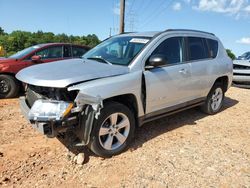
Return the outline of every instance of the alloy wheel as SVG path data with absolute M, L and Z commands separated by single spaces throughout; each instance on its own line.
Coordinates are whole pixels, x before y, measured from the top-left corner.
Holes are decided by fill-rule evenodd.
M 130 122 L 128 118 L 125 114 L 121 113 L 114 113 L 112 114 L 104 120 L 99 131 L 99 141 L 101 146 L 106 150 L 114 150 L 120 147 L 127 139 L 129 134 L 130 128 Z
M 212 96 L 212 98 L 211 107 L 213 111 L 217 111 L 220 107 L 222 102 L 223 96 L 223 92 L 221 88 L 216 88 Z

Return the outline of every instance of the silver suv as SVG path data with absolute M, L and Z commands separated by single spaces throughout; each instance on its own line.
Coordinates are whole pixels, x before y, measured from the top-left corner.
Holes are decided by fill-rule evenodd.
M 118 154 L 127 148 L 133 137 L 136 128 L 147 122 L 179 111 L 197 106 L 201 106 L 204 111 L 209 114 L 215 114 L 221 109 L 225 93 L 232 83 L 232 69 L 233 65 L 222 44 L 214 34 L 195 30 L 167 30 L 163 32 L 127 33 L 109 38 L 88 52 L 80 59 L 67 60 L 46 64 L 37 65 L 22 70 L 15 77 L 26 84 L 26 96 L 20 98 L 21 108 L 27 118 L 36 129 L 47 136 L 66 140 L 72 145 L 86 145 L 95 153 L 100 156 L 107 157 Z

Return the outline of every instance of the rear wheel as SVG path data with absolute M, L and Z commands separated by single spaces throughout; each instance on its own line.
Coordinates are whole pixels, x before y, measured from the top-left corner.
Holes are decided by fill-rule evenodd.
M 12 76 L 8 75 L 0 75 L 0 98 L 9 98 L 16 97 L 19 91 L 20 86 L 19 85 L 18 81 Z
M 134 135 L 135 127 L 135 119 L 133 113 L 125 105 L 115 102 L 106 103 L 101 111 L 99 118 L 95 120 L 93 130 L 91 134 L 91 138 L 89 148 L 96 154 L 103 157 L 110 157 L 118 154 L 125 150 L 128 146 Z
M 205 113 L 210 114 L 215 114 L 220 111 L 221 108 L 223 104 L 224 96 L 224 91 L 222 85 L 216 82 L 210 91 L 205 102 L 205 103 L 202 107 L 202 109 Z

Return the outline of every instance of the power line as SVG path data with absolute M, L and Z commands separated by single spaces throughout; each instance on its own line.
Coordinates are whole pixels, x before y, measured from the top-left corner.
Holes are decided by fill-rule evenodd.
M 127 13 L 129 15 L 133 9 L 133 6 L 135 2 L 135 0 L 133 0 Z
M 165 0 L 163 0 L 162 2 L 161 0 L 160 6 L 162 7 L 161 11 L 156 11 L 160 8 L 158 8 L 159 6 L 155 9 L 154 13 L 149 16 L 147 20 L 146 18 L 146 21 L 142 22 L 144 23 L 140 25 L 140 28 L 143 28 L 155 18 L 162 14 L 163 13 L 164 13 L 167 8 L 172 2 L 174 0 L 169 0 L 171 1 L 167 2 L 169 4 L 166 4 L 166 6 L 163 5 Z
M 148 5 L 151 5 L 152 1 L 153 2 L 155 1 L 148 0 L 146 3 L 143 3 L 139 10 L 141 10 L 139 12 L 141 13 L 143 9 L 148 10 L 146 9 L 150 6 Z M 143 1 L 145 2 L 145 0 Z

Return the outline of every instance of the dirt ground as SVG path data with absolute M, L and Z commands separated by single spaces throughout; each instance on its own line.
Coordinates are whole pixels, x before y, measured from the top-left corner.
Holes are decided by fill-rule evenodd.
M 73 163 L 66 156 L 67 151 L 63 145 L 56 139 L 49 139 L 41 135 L 30 126 L 21 114 L 19 108 L 18 99 L 4 100 L 0 100 L 0 187 L 193 187 L 219 187 L 223 188 L 230 187 L 250 187 L 250 90 L 235 88 L 231 88 L 226 95 L 224 108 L 221 112 L 213 116 L 208 116 L 202 113 L 197 109 L 193 109 L 176 114 L 166 118 L 149 123 L 138 130 L 135 137 L 135 141 L 131 145 L 129 150 L 117 156 L 107 159 L 103 159 L 94 155 L 85 148 L 85 164 L 81 166 Z

